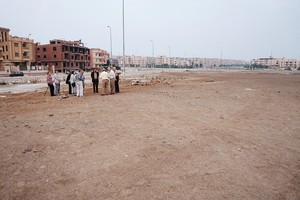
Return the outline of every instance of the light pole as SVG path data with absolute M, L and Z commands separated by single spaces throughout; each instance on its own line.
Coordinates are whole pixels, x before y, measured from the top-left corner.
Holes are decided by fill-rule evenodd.
M 86 59 L 87 54 L 86 56 L 87 51 L 86 47 L 87 49 L 87 43 L 85 43 L 83 51 L 84 55 L 84 64 L 85 70 L 84 70 L 86 73 L 86 68 L 87 62 L 86 64 L 87 57 Z
M 220 54 L 221 52 L 220 62 L 220 66 L 219 67 L 223 66 L 222 65 L 222 49 L 221 51 Z
M 125 24 L 124 13 L 124 0 L 122 0 L 122 9 L 123 23 L 123 57 L 124 71 L 124 78 L 125 76 L 125 65 L 126 67 L 125 58 L 125 26 L 124 22 Z
M 29 62 L 29 66 L 28 67 L 30 72 L 31 59 L 30 58 L 30 50 L 28 54 L 29 59 L 28 64 Z M 29 35 L 28 33 L 28 41 L 30 36 L 31 34 L 31 32 Z M 28 49 L 30 45 L 30 43 L 29 42 L 31 41 L 29 41 L 28 42 Z
M 185 68 L 187 65 L 187 53 L 185 49 L 184 53 L 185 51 Z
M 106 26 L 110 29 L 110 48 L 111 52 L 110 59 L 110 64 L 112 67 L 112 34 L 111 27 L 110 26 Z
M 154 70 L 154 62 L 155 64 L 154 57 L 154 41 L 152 40 L 149 41 L 152 42 L 152 66 Z
M 169 52 L 169 72 L 170 70 L 171 61 L 170 52 L 170 46 L 168 46 Z

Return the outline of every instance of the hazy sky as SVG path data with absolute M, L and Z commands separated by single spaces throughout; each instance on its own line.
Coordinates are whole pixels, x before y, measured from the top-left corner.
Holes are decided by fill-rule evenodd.
M 222 58 L 242 59 L 247 60 L 254 58 L 271 56 L 278 57 L 295 58 L 300 60 L 300 0 L 125 0 L 125 37 L 126 55 L 133 55 L 152 56 L 152 39 L 154 43 L 154 56 L 163 55 L 169 56 L 169 47 L 172 56 L 203 57 L 220 58 L 222 53 Z M 1 9 L 0 22 L 0 27 L 10 28 L 10 35 L 25 37 L 31 34 L 30 38 L 45 45 L 50 39 L 81 40 L 90 48 L 100 48 L 110 51 L 109 32 L 108 25 L 112 27 L 113 55 L 122 55 L 122 0 L 0 0 Z

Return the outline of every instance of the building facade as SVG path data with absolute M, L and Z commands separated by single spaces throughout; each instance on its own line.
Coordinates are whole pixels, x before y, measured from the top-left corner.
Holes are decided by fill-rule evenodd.
M 99 68 L 104 65 L 107 65 L 108 63 L 109 57 L 109 53 L 107 51 L 97 48 L 91 48 L 90 51 L 90 64 L 91 68 Z
M 4 71 L 4 65 L 5 67 L 7 60 L 8 62 L 8 53 L 9 55 L 8 47 L 9 31 L 10 31 L 9 29 L 0 27 L 0 71 Z
M 91 69 L 90 62 L 90 49 L 84 46 L 84 44 L 80 41 L 51 40 L 49 44 L 42 45 L 38 44 L 36 47 L 36 64 L 39 65 L 46 66 L 54 68 L 59 71 L 62 72 L 73 70 L 79 70 L 81 69 L 85 71 Z
M 19 66 L 20 70 L 30 70 L 30 66 L 34 64 L 35 58 L 35 45 L 33 40 L 32 39 L 14 36 L 9 36 L 9 54 L 8 59 L 9 57 L 9 62 L 14 66 Z
M 251 64 L 258 65 L 267 66 L 273 69 L 284 69 L 288 68 L 296 70 L 297 69 L 300 67 L 300 61 L 296 60 L 297 59 L 293 59 L 279 58 L 270 57 L 268 58 L 263 58 L 253 59 L 251 62 Z
M 30 66 L 34 64 L 35 58 L 35 45 L 33 40 L 28 38 L 13 36 L 9 35 L 9 29 L 0 27 L 0 70 L 8 72 L 22 70 L 30 70 Z

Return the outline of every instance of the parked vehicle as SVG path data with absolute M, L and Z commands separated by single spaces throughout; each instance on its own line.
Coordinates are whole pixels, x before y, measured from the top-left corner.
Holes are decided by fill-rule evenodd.
M 20 71 L 12 73 L 8 76 L 12 77 L 17 76 L 24 76 L 24 73 Z

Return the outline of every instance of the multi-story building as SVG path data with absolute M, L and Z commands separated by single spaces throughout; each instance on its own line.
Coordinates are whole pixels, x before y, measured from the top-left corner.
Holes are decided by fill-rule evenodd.
M 0 28 L 0 70 L 2 71 L 4 70 L 8 72 L 16 70 L 30 70 L 30 66 L 33 65 L 35 58 L 35 45 L 33 40 L 28 38 L 13 36 L 9 35 L 9 29 L 4 28 Z
M 9 62 L 13 64 L 13 66 L 19 66 L 21 71 L 22 70 L 30 70 L 30 66 L 34 63 L 35 59 L 35 45 L 33 40 L 32 39 L 14 36 L 9 36 Z
M 253 59 L 251 62 L 251 64 L 267 66 L 274 69 L 286 69 L 284 68 L 298 69 L 300 66 L 300 61 L 295 60 L 297 59 L 293 59 L 279 58 L 270 57 L 268 58 L 263 58 Z
M 107 65 L 108 63 L 109 57 L 109 53 L 107 51 L 97 48 L 91 48 L 90 51 L 90 66 L 93 68 L 98 68 L 104 65 Z
M 0 27 L 0 71 L 4 71 L 4 67 L 6 63 L 8 60 L 8 53 L 9 55 L 8 47 L 9 31 L 10 31 L 9 29 Z
M 39 43 L 36 47 L 36 59 L 37 65 L 39 65 L 51 67 L 58 71 L 63 72 L 73 70 L 77 70 L 81 69 L 86 71 L 90 69 L 90 49 L 84 46 L 81 40 L 77 41 L 53 40 L 52 39 L 49 44 L 40 45 Z

